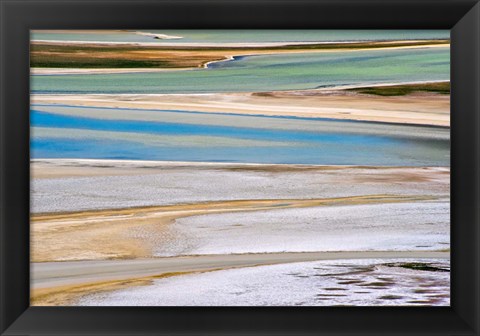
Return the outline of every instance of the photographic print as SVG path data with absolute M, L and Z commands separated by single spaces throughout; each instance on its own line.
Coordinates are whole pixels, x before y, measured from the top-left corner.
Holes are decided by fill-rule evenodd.
M 439 30 L 32 30 L 30 52 L 30 143 L 31 195 L 30 214 L 31 306 L 450 306 L 450 31 Z

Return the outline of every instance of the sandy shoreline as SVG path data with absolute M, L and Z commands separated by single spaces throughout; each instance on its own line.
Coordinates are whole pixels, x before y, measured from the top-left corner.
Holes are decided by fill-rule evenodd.
M 258 93 L 222 93 L 200 94 L 83 94 L 68 95 L 34 94 L 31 97 L 31 104 L 58 104 L 80 106 L 122 108 L 172 110 L 234 114 L 274 116 L 288 116 L 312 118 L 323 118 L 406 124 L 442 126 L 446 127 L 450 126 L 450 95 L 442 95 L 434 93 L 418 93 L 401 96 L 380 96 L 360 94 L 339 89 L 326 88 L 315 90 L 281 91 Z

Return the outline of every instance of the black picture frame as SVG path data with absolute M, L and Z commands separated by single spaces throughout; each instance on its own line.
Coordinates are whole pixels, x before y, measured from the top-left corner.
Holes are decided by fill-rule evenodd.
M 480 265 L 479 213 L 480 137 L 479 116 L 480 98 L 480 4 L 473 0 L 315 0 L 277 0 L 223 0 L 136 1 L 132 0 L 0 0 L 1 46 L 1 84 L 0 217 L 0 335 L 273 335 L 479 335 Z M 451 307 L 305 307 L 301 308 L 273 307 L 254 308 L 148 307 L 139 308 L 123 307 L 29 307 L 29 98 L 29 29 L 103 29 L 218 28 L 349 29 L 451 29 L 451 198 L 452 288 Z

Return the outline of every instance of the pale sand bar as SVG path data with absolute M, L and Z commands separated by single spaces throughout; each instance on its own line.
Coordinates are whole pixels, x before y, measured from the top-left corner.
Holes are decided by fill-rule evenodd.
M 450 123 L 450 95 L 444 95 L 433 93 L 418 93 L 401 96 L 381 96 L 361 94 L 343 90 L 325 89 L 321 90 L 283 91 L 260 93 L 222 93 L 200 94 L 120 94 L 112 95 L 108 94 L 56 95 L 31 95 L 31 104 L 59 104 L 79 106 L 146 109 L 175 110 L 251 115 L 282 116 L 289 116 L 313 118 L 325 118 L 422 125 L 429 125 L 449 127 Z

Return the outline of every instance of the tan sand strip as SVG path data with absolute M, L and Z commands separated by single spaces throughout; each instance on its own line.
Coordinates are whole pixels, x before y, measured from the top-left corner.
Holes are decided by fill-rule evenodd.
M 314 172 L 327 171 L 363 170 L 382 171 L 394 176 L 397 171 L 401 176 L 402 180 L 410 179 L 416 177 L 423 180 L 428 176 L 437 172 L 439 168 L 421 167 L 373 166 L 352 166 L 346 165 L 340 166 L 292 164 L 265 164 L 214 162 L 149 161 L 135 160 L 113 160 L 91 159 L 31 159 L 30 171 L 32 179 L 42 179 L 103 176 L 129 176 L 153 174 L 159 174 L 166 170 L 180 170 L 184 169 L 189 170 L 193 169 L 198 170 L 222 170 L 242 172 L 258 172 L 271 173 L 294 172 L 303 172 L 307 171 Z M 449 168 L 443 168 L 445 174 L 449 173 Z M 431 170 L 427 173 L 423 171 Z
M 211 162 L 165 161 L 127 160 L 93 159 L 31 159 L 31 178 L 36 179 L 67 178 L 72 177 L 121 176 L 152 174 L 159 174 L 166 170 L 221 170 L 243 172 L 280 173 L 291 172 L 340 172 L 344 181 L 348 176 L 348 171 L 353 171 L 355 182 L 360 176 L 362 181 L 377 180 L 396 182 L 429 181 L 450 174 L 450 167 L 430 167 L 420 166 L 416 167 L 402 166 L 371 166 L 349 165 L 328 165 L 294 164 L 245 163 Z M 363 171 L 368 173 L 364 176 Z

